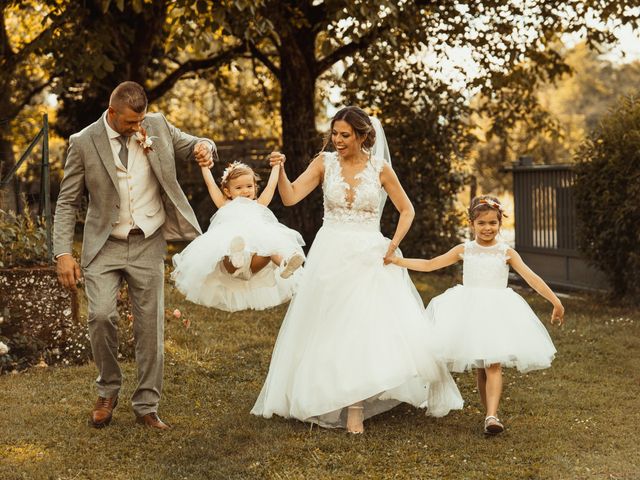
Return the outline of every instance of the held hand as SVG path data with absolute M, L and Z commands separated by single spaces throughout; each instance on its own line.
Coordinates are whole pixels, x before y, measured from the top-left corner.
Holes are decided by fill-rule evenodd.
M 560 303 L 556 305 L 555 304 L 551 315 L 551 319 L 550 321 L 551 325 L 553 325 L 557 322 L 558 326 L 559 326 L 563 325 L 564 321 L 564 314 L 565 310 L 562 304 Z
M 391 263 L 396 263 L 397 261 L 397 256 L 395 255 L 396 249 L 397 251 L 398 246 L 392 242 L 391 242 L 384 257 L 383 261 L 384 265 L 387 265 Z
M 72 255 L 64 255 L 59 257 L 58 256 L 56 267 L 57 276 L 60 284 L 64 287 L 72 291 L 77 291 L 77 284 L 82 277 L 82 273 L 80 267 Z
M 275 151 L 269 154 L 268 159 L 271 167 L 273 167 L 277 165 L 284 165 L 286 159 L 285 155 L 279 152 Z
M 213 165 L 213 153 L 210 142 L 200 141 L 195 145 L 193 150 L 195 158 L 200 167 L 211 168 Z

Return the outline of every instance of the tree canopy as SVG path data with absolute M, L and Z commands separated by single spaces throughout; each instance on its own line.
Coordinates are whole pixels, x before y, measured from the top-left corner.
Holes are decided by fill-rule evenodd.
M 545 1 L 506 2 L 489 0 L 456 2 L 365 0 L 230 0 L 222 1 L 152 0 L 26 0 L 5 2 L 3 10 L 43 18 L 45 29 L 37 48 L 47 79 L 59 96 L 60 110 L 56 128 L 64 137 L 88 124 L 105 109 L 110 90 L 125 78 L 144 84 L 153 103 L 171 91 L 179 80 L 199 76 L 214 82 L 230 68 L 244 68 L 256 79 L 255 97 L 277 106 L 281 123 L 282 146 L 292 177 L 303 171 L 311 157 L 319 151 L 320 137 L 316 125 L 325 98 L 319 87 L 332 84 L 351 91 L 373 89 L 365 95 L 347 97 L 375 113 L 376 108 L 397 104 L 383 98 L 388 94 L 403 95 L 415 111 L 422 107 L 432 115 L 437 104 L 439 121 L 446 122 L 467 107 L 462 96 L 442 79 L 451 56 L 467 55 L 474 66 L 461 73 L 466 91 L 481 93 L 484 101 L 473 108 L 489 116 L 492 130 L 498 132 L 511 128 L 520 117 L 537 109 L 536 85 L 553 80 L 570 70 L 555 42 L 563 34 L 581 34 L 589 46 L 596 48 L 613 40 L 611 29 L 622 24 L 637 26 L 639 13 L 633 0 Z M 290 221 L 311 239 L 321 217 L 307 212 L 319 203 L 316 198 L 295 210 Z M 385 83 L 411 70 L 403 92 L 385 88 Z M 336 67 L 344 68 L 344 75 L 337 75 Z M 35 82 L 25 94 L 41 85 Z M 2 71 L 3 81 L 12 76 Z M 385 112 L 390 119 L 395 112 Z

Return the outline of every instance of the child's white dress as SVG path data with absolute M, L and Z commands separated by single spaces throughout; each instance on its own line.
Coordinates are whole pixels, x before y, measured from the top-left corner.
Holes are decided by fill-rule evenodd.
M 240 236 L 245 240 L 245 250 L 261 256 L 280 255 L 286 259 L 296 252 L 303 255 L 301 246 L 305 244 L 299 233 L 281 224 L 270 210 L 256 201 L 239 197 L 222 206 L 212 217 L 208 230 L 189 244 L 183 251 L 173 257 L 174 270 L 171 276 L 177 289 L 181 292 L 192 302 L 227 311 L 236 311 L 246 309 L 266 309 L 283 303 L 291 299 L 303 269 L 298 269 L 292 276 L 286 279 L 281 278 L 276 265 L 271 262 L 248 280 L 235 277 L 228 273 L 222 263 L 222 259 L 230 254 L 230 243 L 235 237 Z
M 461 372 L 471 368 L 482 368 L 498 362 L 506 367 L 514 367 L 523 372 L 548 368 L 553 360 L 556 350 L 546 329 L 523 298 L 507 286 L 509 269 L 507 251 L 508 245 L 500 242 L 492 246 L 484 247 L 473 241 L 465 243 L 463 258 L 463 285 L 457 285 L 431 300 L 426 310 L 426 317 L 433 326 L 440 345 L 439 357 L 444 360 L 451 371 Z

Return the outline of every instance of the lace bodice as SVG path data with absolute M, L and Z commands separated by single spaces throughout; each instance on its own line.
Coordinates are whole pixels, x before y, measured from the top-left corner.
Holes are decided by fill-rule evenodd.
M 474 241 L 465 242 L 463 258 L 463 285 L 471 287 L 496 288 L 507 288 L 508 280 L 509 267 L 507 263 L 508 257 L 507 253 L 508 245 L 505 243 L 499 242 L 492 246 L 486 247 L 481 246 Z
M 384 160 L 372 157 L 363 170 L 354 177 L 357 183 L 353 190 L 353 201 L 349 203 L 348 196 L 350 185 L 345 181 L 340 163 L 336 152 L 324 152 L 324 176 L 323 183 L 324 205 L 324 220 L 344 222 L 370 223 L 375 224 L 379 223 L 381 203 L 384 193 L 380 180 L 380 173 L 384 165 Z

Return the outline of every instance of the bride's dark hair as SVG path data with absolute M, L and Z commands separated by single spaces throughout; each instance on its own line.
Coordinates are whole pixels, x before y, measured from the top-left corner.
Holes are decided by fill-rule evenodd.
M 339 120 L 345 121 L 351 126 L 358 137 L 364 137 L 364 141 L 362 145 L 365 149 L 369 150 L 374 146 L 376 138 L 375 130 L 369 117 L 362 109 L 356 106 L 347 106 L 337 112 L 332 119 L 329 131 L 325 137 L 322 151 L 325 151 L 331 139 L 331 134 L 335 122 Z

